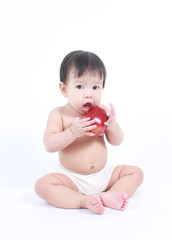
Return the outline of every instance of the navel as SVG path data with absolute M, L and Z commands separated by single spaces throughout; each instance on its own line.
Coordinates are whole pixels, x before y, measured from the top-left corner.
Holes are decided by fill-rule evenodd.
M 90 169 L 94 169 L 95 167 L 93 164 L 91 167 L 90 165 Z

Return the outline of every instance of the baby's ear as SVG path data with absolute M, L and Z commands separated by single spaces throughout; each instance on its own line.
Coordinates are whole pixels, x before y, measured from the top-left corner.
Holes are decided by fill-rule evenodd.
M 60 82 L 59 87 L 61 92 L 64 97 L 67 97 L 67 92 L 66 85 L 62 82 Z

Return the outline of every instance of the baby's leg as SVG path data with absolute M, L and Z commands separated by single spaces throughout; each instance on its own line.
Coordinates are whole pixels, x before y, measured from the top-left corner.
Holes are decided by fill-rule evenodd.
M 89 195 L 91 196 L 84 195 L 79 193 L 77 188 L 71 179 L 64 175 L 60 173 L 53 173 L 45 176 L 39 179 L 35 185 L 35 190 L 36 192 L 40 197 L 48 202 L 53 205 L 61 208 L 76 209 L 83 208 L 87 208 L 91 210 L 93 212 L 98 214 L 102 214 L 104 212 L 104 208 L 101 201 L 100 197 L 96 195 Z
M 120 210 L 125 210 L 126 207 L 128 202 L 128 197 L 130 197 L 136 190 L 142 182 L 143 180 L 143 173 L 139 168 L 131 166 L 119 166 L 115 168 L 110 181 L 109 185 L 106 190 L 107 192 L 100 194 L 100 197 L 104 206 Z

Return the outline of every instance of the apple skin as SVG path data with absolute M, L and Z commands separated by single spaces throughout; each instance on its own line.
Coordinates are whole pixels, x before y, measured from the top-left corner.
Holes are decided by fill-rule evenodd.
M 90 108 L 86 112 L 83 117 L 85 118 L 90 117 L 90 120 L 95 120 L 95 123 L 92 125 L 96 124 L 97 126 L 98 127 L 90 131 L 93 133 L 97 136 L 99 136 L 103 135 L 106 129 L 106 125 L 103 124 L 108 120 L 108 118 L 107 114 L 105 110 L 105 109 L 102 108 L 98 106 L 94 106 Z

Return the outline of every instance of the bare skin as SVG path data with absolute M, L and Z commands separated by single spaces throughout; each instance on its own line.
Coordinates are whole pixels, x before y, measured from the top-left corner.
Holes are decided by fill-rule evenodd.
M 45 147 L 48 152 L 59 152 L 59 159 L 61 164 L 67 169 L 85 175 L 95 173 L 103 169 L 107 160 L 107 151 L 104 139 L 104 135 L 108 142 L 115 146 L 121 144 L 124 135 L 122 130 L 116 121 L 115 112 L 113 105 L 110 105 L 110 109 L 103 105 L 109 116 L 108 120 L 105 124 L 107 127 L 105 134 L 102 136 L 97 137 L 90 131 L 98 126 L 94 125 L 94 120 L 91 121 L 89 118 L 83 119 L 82 117 L 85 111 L 85 103 L 89 103 L 90 107 L 96 105 L 100 105 L 102 86 L 102 80 L 96 75 L 91 75 L 88 73 L 77 79 L 72 72 L 69 75 L 69 79 L 67 84 L 60 83 L 60 89 L 64 97 L 68 97 L 68 103 L 62 107 L 56 108 L 50 113 L 47 124 L 44 136 L 44 143 Z M 141 183 L 143 179 L 143 173 L 139 168 L 135 167 L 122 165 L 115 168 L 111 177 L 111 179 L 107 188 L 103 193 L 92 195 L 85 195 L 80 193 L 73 181 L 66 176 L 60 173 L 52 173 L 44 176 L 37 181 L 35 185 L 35 191 L 40 197 L 56 207 L 65 208 L 70 208 L 74 209 L 79 208 L 86 208 L 97 214 L 103 214 L 106 206 L 107 207 L 118 210 L 125 210 L 128 203 L 128 198 L 134 193 Z
M 49 174 L 39 179 L 35 187 L 37 194 L 42 198 L 51 204 L 58 207 L 65 208 L 86 208 L 97 214 L 103 214 L 105 210 L 104 207 L 108 207 L 113 209 L 120 210 L 124 211 L 126 208 L 129 200 L 128 199 L 135 191 L 142 181 L 143 177 L 142 171 L 138 167 L 127 166 L 118 166 L 115 168 L 108 187 L 105 192 L 98 195 L 86 195 L 79 193 L 77 188 L 70 178 L 64 175 L 59 173 L 55 173 Z

